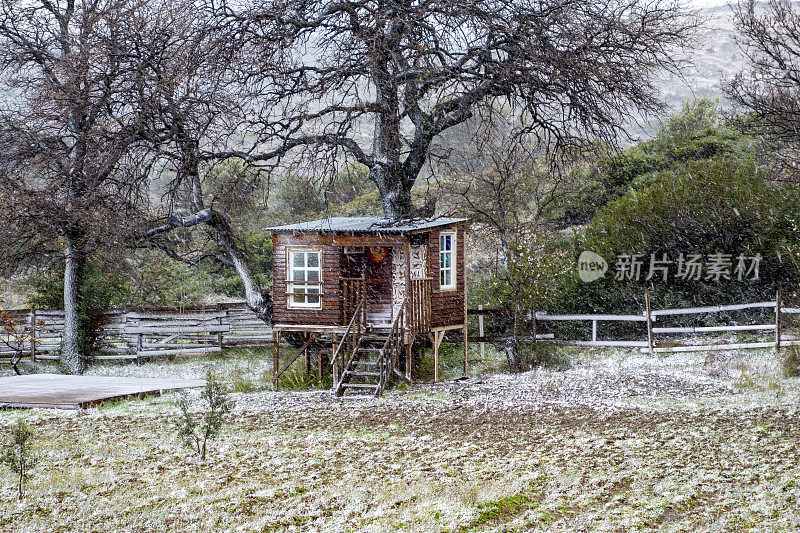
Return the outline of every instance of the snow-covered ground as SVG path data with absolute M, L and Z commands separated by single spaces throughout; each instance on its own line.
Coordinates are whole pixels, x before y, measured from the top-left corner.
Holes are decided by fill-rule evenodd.
M 798 378 L 784 378 L 774 351 L 687 353 L 655 358 L 634 351 L 572 351 L 573 367 L 565 371 L 535 370 L 517 375 L 499 373 L 391 390 L 380 399 L 339 401 L 326 390 L 275 392 L 267 390 L 271 358 L 243 357 L 92 368 L 92 374 L 201 378 L 210 362 L 222 379 L 235 385 L 249 376 L 249 392 L 232 394 L 238 403 L 221 437 L 212 444 L 209 463 L 201 466 L 177 443 L 173 426 L 176 413 L 171 396 L 120 402 L 82 412 L 0 411 L 0 434 L 20 416 L 34 424 L 42 459 L 30 484 L 30 496 L 20 504 L 14 501 L 10 475 L 0 473 L 0 531 L 486 531 L 628 531 L 636 529 L 667 531 L 792 531 L 800 529 L 798 512 L 800 457 L 797 408 L 800 397 Z

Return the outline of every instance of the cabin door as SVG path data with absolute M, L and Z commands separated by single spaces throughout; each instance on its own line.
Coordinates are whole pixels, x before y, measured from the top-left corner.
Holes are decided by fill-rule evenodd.
M 366 252 L 367 259 L 364 266 L 364 277 L 366 281 L 366 287 L 367 321 L 368 325 L 380 327 L 387 327 L 391 325 L 392 315 L 392 295 L 391 282 L 392 248 L 384 247 L 377 247 Z
M 411 315 L 411 323 L 413 331 L 417 333 L 425 333 L 430 331 L 431 303 L 431 279 L 428 275 L 429 271 L 429 261 L 428 254 L 429 248 L 427 244 L 411 245 L 409 262 L 411 287 L 409 296 Z

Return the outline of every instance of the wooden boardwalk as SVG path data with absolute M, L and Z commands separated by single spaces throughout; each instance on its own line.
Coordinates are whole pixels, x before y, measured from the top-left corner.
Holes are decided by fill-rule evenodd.
M 36 375 L 14 376 L 0 378 L 0 408 L 38 407 L 47 408 L 74 409 L 90 407 L 104 401 L 134 396 L 141 396 L 160 393 L 169 390 L 199 387 L 205 385 L 203 380 L 150 379 L 96 376 L 82 376 L 47 374 L 34 374 Z

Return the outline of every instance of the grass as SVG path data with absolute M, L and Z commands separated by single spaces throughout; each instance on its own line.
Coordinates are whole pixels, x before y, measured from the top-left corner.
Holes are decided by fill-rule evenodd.
M 796 503 L 800 497 L 800 467 L 795 459 L 796 424 L 786 405 L 798 391 L 798 380 L 782 378 L 773 353 L 755 357 L 732 356 L 727 362 L 759 385 L 720 396 L 699 396 L 661 408 L 657 397 L 649 400 L 648 409 L 544 405 L 530 409 L 521 400 L 527 379 L 501 380 L 496 390 L 489 381 L 463 389 L 438 386 L 398 390 L 382 401 L 343 403 L 294 394 L 254 395 L 239 406 L 212 450 L 208 466 L 188 461 L 170 426 L 176 414 L 167 397 L 115 402 L 81 413 L 39 410 L 0 412 L 0 443 L 6 439 L 8 428 L 21 416 L 35 426 L 42 459 L 23 504 L 14 502 L 10 473 L 0 470 L 0 531 L 176 531 L 191 530 L 292 531 L 513 531 L 636 530 L 700 531 L 797 530 L 800 524 Z M 213 360 L 220 374 L 243 387 L 260 386 L 264 377 L 256 371 L 271 368 L 271 355 L 243 354 Z M 542 389 L 564 377 L 547 372 L 540 375 Z M 685 371 L 692 374 L 704 365 L 702 354 Z M 304 362 L 297 363 L 286 376 L 304 373 Z M 771 367 L 758 366 L 761 359 L 774 361 Z M 461 361 L 454 347 L 453 365 Z M 593 351 L 584 358 L 602 357 Z
M 500 499 L 478 503 L 478 515 L 474 521 L 474 525 L 480 525 L 490 523 L 501 523 L 514 517 L 529 509 L 534 509 L 538 507 L 543 496 L 541 488 L 534 490 L 528 489 L 508 495 Z

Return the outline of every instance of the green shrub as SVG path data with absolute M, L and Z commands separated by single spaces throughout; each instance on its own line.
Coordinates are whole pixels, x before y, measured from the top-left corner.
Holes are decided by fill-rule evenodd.
M 203 464 L 206 459 L 208 441 L 214 439 L 219 433 L 225 420 L 225 415 L 233 409 L 235 402 L 229 398 L 222 385 L 217 379 L 213 371 L 209 369 L 206 375 L 206 383 L 201 394 L 201 411 L 197 413 L 192 412 L 191 407 L 192 403 L 189 394 L 185 391 L 180 392 L 175 403 L 181 413 L 175 425 L 180 440 L 190 449 L 196 452 Z
M 38 461 L 33 448 L 33 430 L 24 420 L 20 419 L 11 427 L 11 440 L 5 446 L 4 454 L 0 458 L 0 462 L 10 468 L 13 473 L 17 476 L 17 487 L 18 499 L 22 500 L 24 496 L 24 490 L 25 484 L 30 477 L 30 470 L 35 467 Z
M 784 349 L 782 361 L 782 370 L 784 377 L 800 377 L 800 347 L 794 346 L 789 346 Z

